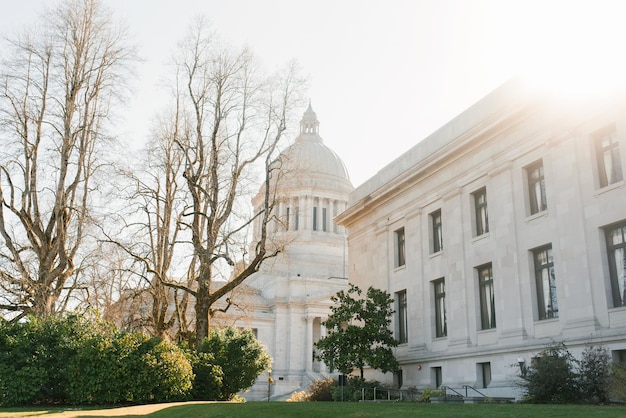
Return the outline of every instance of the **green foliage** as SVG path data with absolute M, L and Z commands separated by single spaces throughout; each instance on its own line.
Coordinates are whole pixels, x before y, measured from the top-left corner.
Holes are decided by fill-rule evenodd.
M 437 389 L 430 387 L 425 387 L 422 391 L 420 395 L 419 400 L 421 402 L 427 403 L 430 402 L 431 398 L 440 397 L 446 396 L 445 395 L 445 390 L 441 389 Z
M 222 329 L 215 329 L 211 330 L 209 338 L 204 340 L 199 351 L 203 353 L 209 353 L 213 356 L 214 364 L 221 368 L 222 374 L 219 400 L 230 400 L 240 391 L 250 388 L 254 383 L 257 377 L 271 365 L 271 359 L 260 342 L 254 336 L 250 330 L 239 330 L 232 327 Z
M 527 401 L 534 403 L 568 403 L 576 401 L 578 396 L 578 392 L 576 386 L 576 377 L 573 367 L 573 358 L 563 343 L 548 346 L 537 358 L 534 365 L 528 368 L 522 377 L 526 382 L 522 385 L 526 388 L 526 392 Z
M 193 368 L 194 378 L 192 396 L 194 400 L 216 400 L 221 398 L 221 393 L 223 374 L 222 369 L 219 365 L 215 364 L 215 359 L 213 354 L 209 353 L 190 351 L 188 354 Z
M 377 381 L 368 381 L 356 376 L 347 376 L 346 384 L 343 388 L 343 395 L 342 394 L 342 388 L 338 385 L 333 392 L 333 400 L 337 401 L 341 401 L 343 396 L 343 401 L 348 402 L 359 402 L 363 398 L 366 400 L 374 400 L 374 388 L 381 389 L 381 383 Z M 383 399 L 387 395 L 382 391 L 376 391 L 376 399 Z
M 328 330 L 328 335 L 317 342 L 316 346 L 320 351 L 318 358 L 322 360 L 333 369 L 339 371 L 343 374 L 349 374 L 356 369 L 360 370 L 363 378 L 363 369 L 367 366 L 384 372 L 395 371 L 399 366 L 390 348 L 398 346 L 389 327 L 393 313 L 392 305 L 393 300 L 387 292 L 371 287 L 367 290 L 366 298 L 361 298 L 362 290 L 355 285 L 351 285 L 347 292 L 341 291 L 331 298 L 335 305 L 331 307 L 331 313 L 328 318 L 323 324 Z
M 580 398 L 583 402 L 596 404 L 599 403 L 607 403 L 609 400 L 610 368 L 610 357 L 608 351 L 603 347 L 588 346 L 583 352 L 580 360 L 578 363 L 578 387 L 580 394 Z
M 606 348 L 589 346 L 582 352 L 581 360 L 576 360 L 570 353 L 563 343 L 549 345 L 538 357 L 534 365 L 528 368 L 522 375 L 527 393 L 526 400 L 533 403 L 605 403 L 609 402 L 610 376 L 610 358 Z
M 307 399 L 309 401 L 333 401 L 333 392 L 337 385 L 337 381 L 331 378 L 328 379 L 320 380 L 311 383 L 308 388 L 307 393 L 308 394 Z
M 71 404 L 110 404 L 130 402 L 158 402 L 186 399 L 191 391 L 193 376 L 191 365 L 183 351 L 171 344 L 139 333 L 121 333 L 111 326 L 96 320 L 75 316 L 70 316 L 63 318 L 48 318 L 44 320 L 33 317 L 23 323 L 12 324 L 0 322 L 0 406 L 46 403 Z
M 58 403 L 66 401 L 65 389 L 69 379 L 64 368 L 80 349 L 82 341 L 95 325 L 77 316 L 70 316 L 66 318 L 51 318 L 43 320 L 31 316 L 28 321 L 15 324 L 4 321 L 0 322 L 0 405 L 20 405 L 38 403 Z
M 618 363 L 611 366 L 610 381 L 610 395 L 616 399 L 622 402 L 626 402 L 626 363 Z

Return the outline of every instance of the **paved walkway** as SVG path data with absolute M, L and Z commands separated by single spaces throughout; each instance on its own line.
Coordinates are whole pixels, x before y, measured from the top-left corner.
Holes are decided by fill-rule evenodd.
M 138 416 L 148 415 L 166 408 L 187 404 L 207 404 L 213 402 L 205 401 L 193 401 L 191 402 L 183 402 L 165 403 L 144 405 L 116 408 L 97 410 L 72 410 L 69 408 L 62 412 L 43 410 L 31 412 L 15 413 L 0 413 L 0 418 L 50 417 L 51 418 L 74 418 L 82 416 L 125 416 L 129 415 Z

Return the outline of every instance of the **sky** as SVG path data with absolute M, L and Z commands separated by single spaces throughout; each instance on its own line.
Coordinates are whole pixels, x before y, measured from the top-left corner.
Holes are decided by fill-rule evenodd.
M 594 80 L 624 77 L 626 57 L 626 1 L 528 0 L 314 0 L 102 0 L 116 17 L 127 22 L 130 38 L 142 59 L 135 69 L 137 75 L 120 132 L 121 140 L 138 146 L 148 138 L 152 118 L 165 106 L 164 79 L 168 73 L 167 65 L 176 47 L 194 18 L 204 15 L 219 35 L 234 46 L 248 45 L 270 71 L 280 68 L 295 58 L 309 81 L 308 96 L 320 122 L 320 133 L 325 143 L 344 160 L 354 186 L 360 185 L 389 163 L 513 76 L 524 74 L 539 78 L 547 85 L 562 85 L 563 90 L 574 91 Z M 54 4 L 56 0 L 0 0 L 0 34 L 7 36 L 33 25 L 46 6 Z

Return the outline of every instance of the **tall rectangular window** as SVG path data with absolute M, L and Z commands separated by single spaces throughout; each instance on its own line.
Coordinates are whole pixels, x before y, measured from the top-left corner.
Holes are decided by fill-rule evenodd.
M 493 280 L 492 269 L 491 263 L 478 267 L 477 267 L 479 286 L 480 309 L 481 317 L 481 330 L 496 328 L 495 300 Z
M 294 230 L 299 230 L 299 207 L 295 207 L 294 220 Z
M 620 153 L 616 132 L 613 128 L 612 130 L 604 132 L 596 138 L 596 153 L 599 176 L 600 186 L 605 187 L 623 180 L 623 176 Z
M 406 289 L 395 293 L 396 315 L 396 340 L 400 343 L 405 343 L 408 341 L 408 337 L 407 330 L 408 332 L 407 303 L 407 298 Z
M 432 231 L 432 250 L 434 254 L 443 250 L 442 224 L 441 210 L 438 210 L 430 214 L 431 223 Z
M 317 213 L 317 207 L 313 207 L 313 218 L 312 227 L 313 231 L 317 231 L 318 226 Z
M 479 380 L 481 383 L 481 387 L 483 388 L 487 388 L 491 382 L 491 366 L 490 362 L 487 362 L 483 363 L 479 363 L 477 364 L 478 368 Z
M 290 226 L 290 209 L 288 206 L 286 209 L 286 220 L 285 229 L 288 230 L 289 230 Z
M 550 245 L 533 250 L 537 294 L 538 316 L 540 320 L 559 317 L 558 308 L 556 284 L 556 278 L 553 264 L 552 249 L 551 245 Z
M 446 318 L 445 297 L 445 281 L 444 278 L 433 281 L 434 295 L 435 317 L 435 334 L 437 338 L 443 337 L 447 336 L 447 322 Z
M 394 232 L 395 242 L 394 241 L 395 259 L 395 267 L 399 267 L 404 266 L 406 261 L 405 258 L 405 232 L 404 228 L 400 228 Z
M 487 206 L 487 201 L 486 188 L 483 188 L 473 193 L 475 214 L 475 228 L 476 236 L 480 236 L 489 232 L 489 228 Z
M 542 160 L 539 160 L 526 168 L 528 186 L 530 209 L 531 215 L 547 210 L 546 190 L 544 175 L 544 170 Z
M 327 208 L 322 208 L 322 231 L 326 232 L 327 230 Z
M 537 306 L 539 319 L 559 318 L 559 307 L 556 295 L 556 276 L 554 273 L 554 262 L 552 258 L 552 245 L 548 245 L 533 250 L 533 257 L 535 265 L 535 280 L 537 284 Z
M 610 276 L 614 307 L 626 306 L 626 221 L 619 224 L 605 229 L 605 233 L 607 242 L 607 250 L 609 265 Z

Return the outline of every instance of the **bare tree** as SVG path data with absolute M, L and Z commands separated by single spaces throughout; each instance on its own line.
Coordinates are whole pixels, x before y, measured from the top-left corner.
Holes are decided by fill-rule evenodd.
M 105 123 L 109 116 L 111 104 L 117 99 L 129 61 L 134 58 L 132 50 L 126 47 L 124 31 L 114 25 L 110 14 L 102 8 L 98 0 L 67 0 L 47 15 L 47 19 L 39 26 L 42 32 L 10 41 L 11 52 L 3 64 L 0 74 L 0 118 L 3 149 L 0 155 L 0 236 L 4 245 L 0 246 L 0 309 L 13 312 L 18 318 L 30 312 L 48 316 L 61 310 L 78 285 L 75 267 L 81 263 L 81 250 L 90 224 L 90 200 L 94 182 L 94 175 L 99 167 L 97 156 L 105 136 Z
M 135 294 L 135 302 L 148 307 L 138 320 L 142 323 L 142 327 L 155 336 L 176 338 L 179 332 L 187 327 L 185 314 L 190 295 L 167 286 L 168 283 L 187 284 L 179 281 L 186 275 L 186 269 L 179 267 L 185 263 L 177 242 L 185 227 L 182 218 L 186 203 L 184 190 L 181 186 L 184 155 L 177 145 L 179 138 L 186 135 L 187 125 L 184 121 L 177 101 L 171 115 L 160 118 L 152 139 L 142 155 L 142 160 L 131 169 L 126 169 L 123 175 L 128 185 L 126 195 L 121 197 L 127 204 L 127 210 L 120 214 L 116 223 L 123 227 L 116 233 L 104 232 L 110 242 L 121 248 L 134 264 L 131 270 L 139 280 L 139 285 Z
M 299 102 L 303 79 L 298 76 L 295 63 L 279 75 L 272 77 L 262 75 L 252 54 L 245 48 L 238 51 L 223 45 L 213 35 L 207 34 L 205 24 L 200 20 L 179 48 L 181 55 L 176 59 L 177 78 L 179 110 L 185 114 L 186 129 L 179 129 L 175 143 L 184 158 L 182 176 L 188 195 L 188 203 L 182 218 L 186 228 L 192 253 L 187 274 L 190 280 L 188 284 L 167 283 L 167 285 L 191 294 L 195 300 L 195 334 L 198 347 L 208 334 L 211 316 L 216 302 L 227 295 L 259 269 L 264 260 L 277 254 L 281 246 L 269 241 L 267 225 L 271 218 L 280 166 L 275 163 L 291 112 Z M 250 204 L 251 195 L 260 188 L 264 189 L 264 198 L 259 210 L 255 214 Z M 258 229 L 258 241 L 250 245 L 249 238 L 253 223 Z M 228 304 L 220 309 L 228 309 Z

